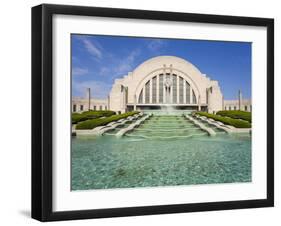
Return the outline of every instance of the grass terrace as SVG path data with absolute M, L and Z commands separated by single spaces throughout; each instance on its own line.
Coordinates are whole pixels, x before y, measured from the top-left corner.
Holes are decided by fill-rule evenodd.
M 77 123 L 91 119 L 95 119 L 103 117 L 108 117 L 116 114 L 115 113 L 114 111 L 107 110 L 103 110 L 97 111 L 89 110 L 91 111 L 87 111 L 80 113 L 72 113 L 72 124 L 77 124 Z
M 202 116 L 204 116 L 208 118 L 211 118 L 217 121 L 219 121 L 227 125 L 229 125 L 233 126 L 237 128 L 251 128 L 251 123 L 248 121 L 243 120 L 229 117 L 218 115 L 212 114 L 205 112 L 196 112 L 195 114 Z
M 242 111 L 234 110 L 231 110 L 227 111 L 220 111 L 215 114 L 217 115 L 224 116 L 236 119 L 241 119 L 247 121 L 251 123 L 252 119 L 251 118 L 251 112 Z
M 94 129 L 95 127 L 102 126 L 106 125 L 111 122 L 117 121 L 121 119 L 128 118 L 126 117 L 132 116 L 140 112 L 136 111 L 132 111 L 134 112 L 129 112 L 118 115 L 112 115 L 108 117 L 100 118 L 89 119 L 85 121 L 79 122 L 76 127 L 76 129 L 81 130 L 85 130 Z

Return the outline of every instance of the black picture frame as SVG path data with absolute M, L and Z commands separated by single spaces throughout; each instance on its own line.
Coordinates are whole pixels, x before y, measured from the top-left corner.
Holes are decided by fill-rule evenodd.
M 264 207 L 269 207 L 274 206 L 274 19 L 260 18 L 197 14 L 140 10 L 109 8 L 57 5 L 43 4 L 32 8 L 32 218 L 43 221 L 71 220 L 75 219 L 98 218 L 130 216 L 141 215 L 203 211 L 237 209 Z M 236 25 L 259 26 L 267 28 L 267 140 L 267 199 L 232 201 L 188 204 L 176 204 L 153 206 L 101 209 L 55 212 L 52 209 L 52 172 L 52 113 L 53 107 L 52 96 L 52 19 L 54 14 L 75 15 L 118 18 L 139 19 L 188 22 L 218 24 Z

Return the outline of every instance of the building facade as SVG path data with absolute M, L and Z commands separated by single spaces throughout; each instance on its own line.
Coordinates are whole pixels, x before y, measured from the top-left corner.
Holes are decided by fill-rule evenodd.
M 250 106 L 242 101 L 241 94 L 236 102 L 224 101 L 223 96 L 218 81 L 212 80 L 206 75 L 202 73 L 191 63 L 181 58 L 173 56 L 160 56 L 149 59 L 137 67 L 134 71 L 130 72 L 122 78 L 116 79 L 113 85 L 110 93 L 108 99 L 104 100 L 91 99 L 89 90 L 86 98 L 73 98 L 72 104 L 73 110 L 77 110 L 77 105 L 80 112 L 82 110 L 95 109 L 100 110 L 98 106 L 102 106 L 103 110 L 107 109 L 119 112 L 124 112 L 134 110 L 157 110 L 168 106 L 175 109 L 207 111 L 213 113 L 230 107 L 234 109 L 235 106 L 242 110 L 240 106 Z
M 77 97 L 73 97 L 72 100 L 72 112 L 81 112 L 91 110 L 109 110 L 108 105 L 108 100 L 91 98 L 90 97 L 90 101 L 88 98 Z
M 148 60 L 141 64 L 132 72 L 120 79 L 116 79 L 109 96 L 110 100 L 110 109 L 116 111 L 136 110 L 157 109 L 161 109 L 161 107 L 169 105 L 177 109 L 194 110 L 206 110 L 211 112 L 223 109 L 223 97 L 218 82 L 210 79 L 206 75 L 201 73 L 194 65 L 183 59 L 172 56 L 160 56 Z
M 91 89 L 89 88 L 87 88 L 85 97 L 73 97 L 72 100 L 72 112 L 80 112 L 92 110 L 96 111 L 105 110 L 109 110 L 108 105 L 108 100 L 102 99 L 91 98 Z
M 238 110 L 251 112 L 252 111 L 252 107 L 251 100 L 247 99 L 242 99 L 240 103 L 239 104 L 239 100 L 224 100 L 224 110 Z

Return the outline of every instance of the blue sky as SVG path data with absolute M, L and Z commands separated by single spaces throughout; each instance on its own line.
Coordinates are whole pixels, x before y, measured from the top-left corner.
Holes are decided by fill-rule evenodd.
M 72 67 L 72 88 L 73 96 L 84 96 L 86 87 L 90 87 L 92 92 L 92 96 L 96 98 L 106 98 L 110 91 L 115 79 L 120 78 L 136 68 L 139 64 L 152 57 L 163 55 L 170 55 L 183 58 L 195 65 L 203 74 L 205 74 L 213 80 L 218 80 L 225 99 L 236 99 L 238 90 L 241 89 L 243 94 L 243 98 L 251 98 L 251 43 L 213 41 L 191 40 L 168 39 L 146 38 L 141 38 L 114 36 L 80 35 L 71 35 Z

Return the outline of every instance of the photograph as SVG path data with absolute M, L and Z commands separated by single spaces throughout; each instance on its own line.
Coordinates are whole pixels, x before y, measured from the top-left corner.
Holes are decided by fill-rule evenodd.
M 156 37 L 118 36 L 94 34 L 70 33 L 71 86 L 71 126 L 71 176 L 71 191 L 103 189 L 131 189 L 173 186 L 193 186 L 216 185 L 230 183 L 252 183 L 252 107 L 252 71 L 252 42 L 183 39 Z
M 32 218 L 42 221 L 53 221 L 152 215 L 269 207 L 274 207 L 274 18 L 269 18 L 215 13 L 211 14 L 155 10 L 69 5 L 42 4 L 32 7 L 32 155 L 31 212 Z

